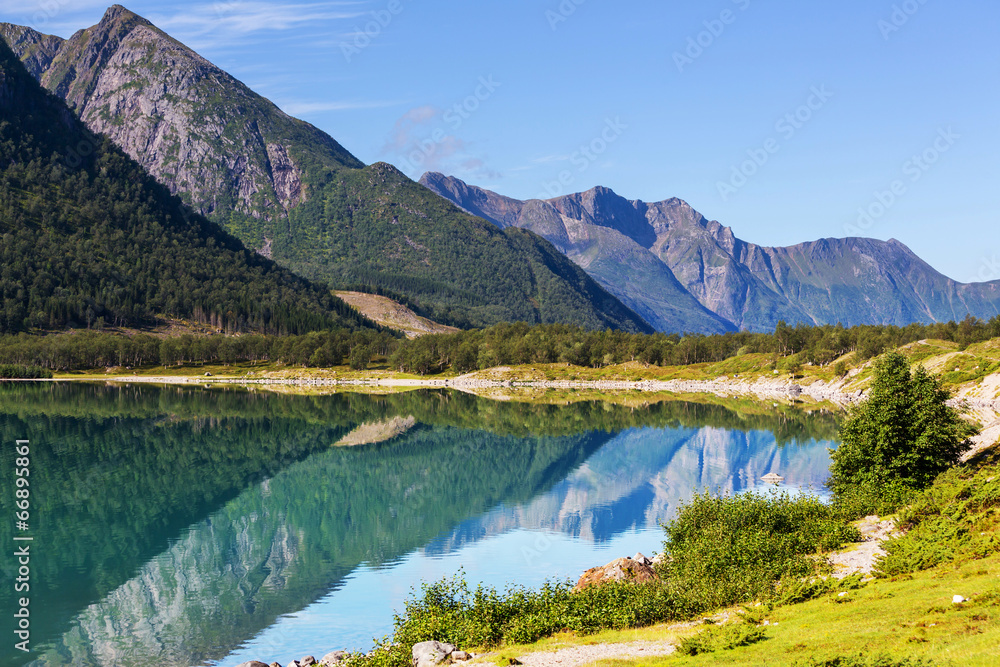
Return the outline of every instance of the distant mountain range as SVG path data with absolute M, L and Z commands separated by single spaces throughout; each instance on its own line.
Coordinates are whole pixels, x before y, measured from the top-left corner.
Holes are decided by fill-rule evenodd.
M 896 324 L 958 320 L 969 314 L 986 319 L 1000 314 L 1000 282 L 961 284 L 941 274 L 897 240 L 883 241 L 865 238 L 826 239 L 785 247 L 762 247 L 737 238 L 730 228 L 704 217 L 685 202 L 676 198 L 654 203 L 626 199 L 603 187 L 553 199 L 519 201 L 438 173 L 425 173 L 419 182 L 464 209 L 503 228 L 518 227 L 533 231 L 549 240 L 620 300 L 661 331 L 773 330 L 779 320 L 812 324 Z
M 0 33 L 38 82 L 70 105 L 91 130 L 109 138 L 194 209 L 225 228 L 250 247 L 307 278 L 341 288 L 361 284 L 405 294 L 426 315 L 444 323 L 481 326 L 503 321 L 572 322 L 588 328 L 613 328 L 645 333 L 653 329 L 540 236 L 518 229 L 500 229 L 433 195 L 387 163 L 364 165 L 327 134 L 291 116 L 141 17 L 115 4 L 98 24 L 64 40 L 21 26 L 0 23 Z

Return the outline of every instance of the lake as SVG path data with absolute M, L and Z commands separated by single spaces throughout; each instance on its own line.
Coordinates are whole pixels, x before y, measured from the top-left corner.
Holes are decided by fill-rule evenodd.
M 735 403 L 727 407 L 632 395 L 612 402 L 584 401 L 563 405 L 491 400 L 441 389 L 382 395 L 350 394 L 299 396 L 244 389 L 53 383 L 0 383 L 0 430 L 3 436 L 1 506 L 10 520 L 0 522 L 0 536 L 10 555 L 1 560 L 6 582 L 18 576 L 14 537 L 30 535 L 30 655 L 13 649 L 14 618 L 4 613 L 2 663 L 13 665 L 231 666 L 249 659 L 288 661 L 310 653 L 318 657 L 333 649 L 366 649 L 392 629 L 392 615 L 421 583 L 462 572 L 467 580 L 502 587 L 512 583 L 533 586 L 552 579 L 576 579 L 585 569 L 640 550 L 648 556 L 662 548 L 661 526 L 695 490 L 739 492 L 766 488 L 759 478 L 772 471 L 784 476 L 786 488 L 823 490 L 837 426 L 833 415 Z M 30 439 L 31 520 L 27 532 L 15 528 L 14 442 Z M 0 589 L 2 609 L 15 610 L 19 595 L 10 584 Z

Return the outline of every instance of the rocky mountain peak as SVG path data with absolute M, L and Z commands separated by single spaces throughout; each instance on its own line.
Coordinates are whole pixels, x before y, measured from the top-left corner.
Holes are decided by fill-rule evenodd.
M 228 222 L 233 214 L 246 219 L 242 227 L 250 229 L 248 244 L 260 248 L 272 234 L 269 222 L 279 219 L 308 196 L 302 165 L 307 163 L 323 169 L 364 166 L 333 139 L 311 125 L 285 115 L 273 104 L 184 45 L 165 34 L 146 19 L 120 5 L 112 5 L 98 24 L 80 31 L 67 40 L 42 35 L 21 26 L 0 25 L 0 33 L 31 72 L 47 89 L 66 100 L 91 130 L 106 135 L 200 213 Z
M 116 20 L 120 18 L 124 20 L 138 20 L 149 24 L 146 20 L 121 5 L 114 4 L 107 9 L 99 24 L 105 24 Z
M 647 220 L 640 206 L 622 197 L 607 187 L 598 186 L 584 192 L 548 200 L 563 216 L 573 219 L 585 220 L 590 224 L 612 228 L 630 238 L 643 247 L 648 248 L 652 247 L 656 240 L 656 233 Z

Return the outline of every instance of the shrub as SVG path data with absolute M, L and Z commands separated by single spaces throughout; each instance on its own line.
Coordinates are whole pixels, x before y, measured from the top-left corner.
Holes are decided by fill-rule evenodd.
M 776 584 L 785 577 L 804 577 L 815 572 L 817 563 L 807 556 L 859 539 L 858 531 L 839 519 L 832 508 L 813 496 L 792 497 L 786 493 L 772 492 L 766 495 L 751 493 L 734 496 L 713 496 L 707 493 L 695 495 L 690 502 L 681 508 L 676 519 L 664 526 L 666 533 L 665 550 L 672 556 L 662 568 L 664 578 L 686 599 L 685 608 L 716 608 L 758 599 L 766 600 L 774 597 Z
M 26 379 L 51 378 L 53 374 L 49 370 L 36 366 L 29 366 L 14 364 L 0 364 L 0 379 Z
M 813 658 L 796 663 L 796 667 L 929 667 L 934 664 L 931 660 L 919 658 L 899 658 L 882 655 L 867 655 L 860 653 L 853 656 L 840 656 L 825 658 Z
M 535 590 L 513 585 L 501 593 L 492 587 L 480 586 L 473 590 L 460 575 L 423 585 L 421 591 L 406 602 L 404 612 L 396 616 L 393 634 L 383 639 L 368 656 L 352 655 L 348 667 L 405 667 L 410 665 L 412 645 L 423 641 L 436 640 L 467 648 L 477 647 L 494 648 L 501 645 L 530 643 L 564 629 L 586 634 L 603 629 L 622 629 L 646 626 L 688 615 L 695 612 L 677 605 L 677 599 L 666 586 L 655 583 L 616 582 L 574 591 L 569 582 L 549 583 Z
M 959 461 L 961 456 L 970 446 L 969 438 L 977 433 L 977 428 L 962 419 L 959 412 L 946 404 L 950 394 L 940 388 L 940 382 L 921 367 L 912 372 L 905 356 L 892 352 L 881 357 L 875 364 L 871 389 L 867 399 L 853 408 L 841 428 L 841 445 L 832 453 L 831 476 L 828 484 L 842 507 L 852 508 L 857 517 L 875 510 L 884 513 L 900 506 L 912 492 L 927 487 L 936 476 Z
M 744 623 L 733 623 L 710 628 L 690 637 L 684 639 L 677 645 L 677 654 L 691 656 L 736 648 L 753 644 L 765 639 L 765 632 L 762 628 Z
M 981 558 L 1000 551 L 1000 539 L 996 534 L 1000 504 L 1000 478 L 996 472 L 1000 463 L 1000 448 L 995 446 L 971 461 L 948 471 L 940 476 L 932 487 L 917 495 L 913 503 L 901 512 L 899 524 L 907 533 L 884 544 L 887 555 L 878 562 L 876 572 L 879 576 L 892 576 L 930 568 L 940 563 Z

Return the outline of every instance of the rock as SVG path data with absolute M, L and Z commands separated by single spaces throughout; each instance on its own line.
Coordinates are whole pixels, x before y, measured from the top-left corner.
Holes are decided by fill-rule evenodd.
M 306 655 L 308 656 L 303 657 L 299 662 L 302 667 L 310 667 L 317 664 L 315 657 L 311 655 Z
M 236 667 L 269 667 L 267 664 L 256 660 L 253 660 L 241 663 Z
M 268 667 L 282 667 L 279 662 L 274 661 L 276 662 L 272 662 Z
M 797 384 L 792 384 L 788 389 L 788 393 L 790 396 L 797 397 L 802 394 L 802 387 Z
M 332 667 L 346 658 L 347 652 L 343 650 L 336 650 L 325 655 L 320 661 L 321 667 Z
M 426 641 L 414 645 L 412 649 L 412 657 L 413 667 L 433 667 L 442 663 L 446 662 L 450 654 L 456 650 L 456 646 L 435 641 Z
M 632 560 L 643 565 L 649 566 L 653 564 L 653 561 L 640 552 L 637 552 L 632 558 Z
M 966 598 L 961 595 L 954 595 L 953 598 L 953 604 L 959 604 L 963 603 L 967 601 L 967 598 Z
M 581 590 L 589 586 L 616 581 L 626 581 L 641 582 L 657 580 L 658 577 L 652 567 L 629 558 L 619 558 L 603 566 L 589 569 L 581 576 L 576 585 L 574 590 Z
M 453 661 L 466 661 L 472 659 L 472 655 L 464 651 L 456 650 L 451 653 L 450 656 Z

